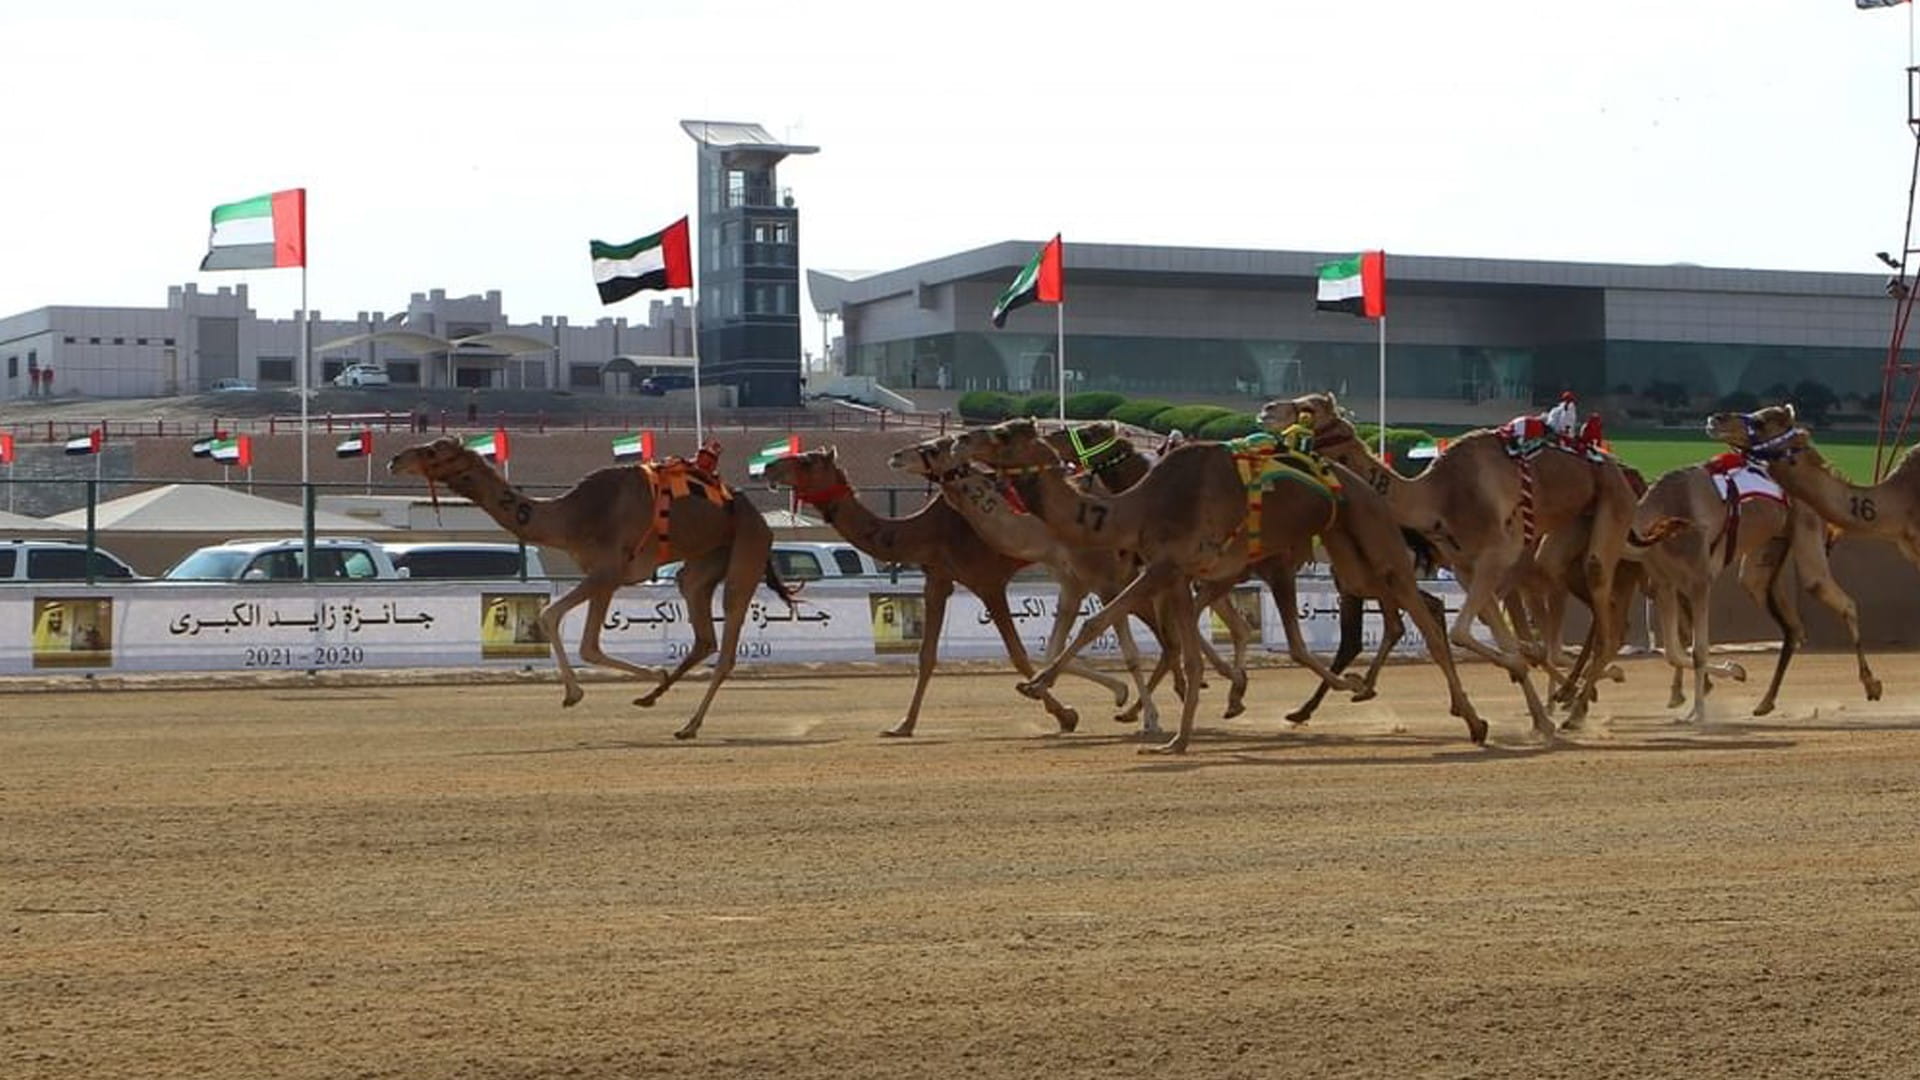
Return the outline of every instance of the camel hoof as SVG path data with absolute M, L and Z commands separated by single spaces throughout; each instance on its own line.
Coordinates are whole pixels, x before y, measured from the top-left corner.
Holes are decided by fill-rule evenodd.
M 1467 724 L 1470 740 L 1474 745 L 1484 745 L 1489 734 L 1489 725 L 1481 718 L 1476 715 L 1464 718 Z
M 1775 706 L 1775 702 L 1769 700 L 1760 702 L 1756 705 L 1752 714 L 1757 717 L 1767 715 L 1774 711 Z
M 1747 678 L 1747 672 L 1743 665 L 1736 662 L 1728 662 L 1728 673 L 1736 682 L 1745 682 Z
M 879 733 L 885 738 L 911 738 L 914 733 L 914 726 L 909 722 L 903 721 L 892 728 L 884 729 Z
M 1167 742 L 1140 748 L 1139 753 L 1149 755 L 1177 755 L 1185 753 L 1187 745 L 1185 738 L 1177 737 Z
M 1878 701 L 1881 699 L 1882 685 L 1878 679 L 1871 679 L 1866 681 L 1865 685 L 1867 701 Z
M 673 737 L 677 740 L 685 741 L 695 738 L 698 732 L 698 727 L 685 727 L 674 732 Z
M 564 708 L 571 707 L 579 703 L 584 697 L 584 691 L 577 687 L 568 686 L 565 691 L 562 704 Z
M 1364 702 L 1372 699 L 1377 696 L 1377 688 L 1370 686 L 1364 686 L 1362 689 L 1354 693 L 1350 700 L 1355 703 Z
M 1076 730 L 1079 720 L 1078 712 L 1070 707 L 1063 707 L 1055 717 L 1060 733 L 1071 733 Z
M 1116 723 L 1124 725 L 1131 725 L 1139 720 L 1144 702 L 1136 700 L 1133 705 L 1120 712 L 1114 714 L 1111 719 Z
M 1618 664 L 1609 666 L 1606 670 L 1605 675 L 1610 681 L 1617 683 L 1624 683 L 1626 678 L 1624 670 Z
M 1113 692 L 1114 698 L 1114 708 L 1121 708 L 1127 705 L 1129 698 L 1129 690 L 1123 685 L 1116 687 Z
M 1223 711 L 1222 716 L 1223 719 L 1232 719 L 1237 717 L 1245 712 L 1245 708 L 1244 703 L 1237 701 L 1230 701 Z
M 1285 715 L 1284 719 L 1291 724 L 1298 726 L 1306 724 L 1311 719 L 1312 713 L 1310 710 L 1302 709 L 1298 709 Z
M 633 699 L 633 704 L 638 707 L 649 708 L 655 704 L 659 696 L 657 692 L 653 692 Z
M 1675 691 L 1670 694 L 1670 698 L 1667 706 L 1669 709 L 1682 707 L 1686 702 L 1685 694 L 1679 691 Z

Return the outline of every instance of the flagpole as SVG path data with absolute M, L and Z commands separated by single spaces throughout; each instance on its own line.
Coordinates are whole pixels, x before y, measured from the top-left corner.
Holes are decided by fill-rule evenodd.
M 1057 391 L 1059 418 L 1063 423 L 1066 419 L 1066 375 L 1064 335 L 1064 297 L 1055 304 L 1057 337 L 1056 353 L 1057 367 Z
M 704 433 L 701 397 L 700 350 L 699 335 L 698 296 L 697 290 L 690 290 L 692 301 L 692 319 L 691 350 L 693 361 L 693 376 L 695 423 L 695 451 L 704 444 Z
M 1386 316 L 1383 312 L 1378 319 L 1379 345 L 1378 373 L 1379 381 L 1379 456 L 1384 461 L 1387 455 L 1387 405 Z
M 298 390 L 300 405 L 301 482 L 304 489 L 310 481 L 309 450 L 308 444 L 309 412 L 308 393 L 309 389 L 310 335 L 311 314 L 308 310 L 308 273 L 303 252 L 301 270 L 301 360 L 299 369 Z
M 365 468 L 366 472 L 365 485 L 365 492 L 370 495 L 371 491 L 372 456 L 369 448 L 363 444 L 362 449 L 362 455 L 365 460 Z

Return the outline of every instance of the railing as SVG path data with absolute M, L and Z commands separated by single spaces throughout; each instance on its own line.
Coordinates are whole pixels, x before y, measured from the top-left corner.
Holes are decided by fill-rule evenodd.
M 484 428 L 501 428 L 518 432 L 610 431 L 621 432 L 646 429 L 664 432 L 693 430 L 692 413 L 602 414 L 562 415 L 475 410 L 471 412 L 441 409 L 420 414 L 403 411 L 312 413 L 307 424 L 314 433 L 348 433 L 362 429 L 443 433 Z M 195 438 L 216 434 L 297 434 L 299 416 L 269 416 L 179 420 L 154 419 L 42 420 L 0 425 L 19 444 L 63 442 L 99 429 L 105 442 L 124 438 Z M 910 412 L 836 407 L 828 409 L 716 409 L 703 417 L 709 431 L 929 429 L 944 433 L 954 421 L 948 412 Z

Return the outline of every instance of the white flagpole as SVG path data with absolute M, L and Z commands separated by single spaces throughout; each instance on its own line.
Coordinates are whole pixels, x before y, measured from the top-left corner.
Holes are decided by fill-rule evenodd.
M 366 477 L 365 482 L 365 490 L 367 494 L 371 493 L 372 456 L 369 450 L 363 444 L 362 455 L 365 460 Z
M 97 483 L 102 477 L 102 460 L 104 456 L 105 444 L 103 427 L 101 434 L 102 438 L 94 454 L 96 465 L 96 473 L 95 478 Z
M 1379 455 L 1384 462 L 1387 454 L 1387 402 L 1386 317 L 1383 312 L 1378 319 L 1379 343 L 1378 375 L 1379 379 Z
M 1057 343 L 1056 348 L 1057 372 L 1057 391 L 1059 418 L 1063 423 L 1066 419 L 1066 368 L 1064 356 L 1065 349 L 1064 340 L 1064 297 L 1055 304 L 1056 310 Z
M 310 481 L 309 450 L 309 400 L 310 332 L 311 316 L 308 310 L 308 275 L 305 256 L 303 251 L 301 269 L 301 331 L 300 362 L 298 376 L 298 393 L 300 401 L 300 445 L 302 498 L 305 499 L 305 490 Z
M 704 430 L 702 417 L 699 330 L 698 303 L 698 293 L 696 289 L 690 291 L 692 298 L 692 321 L 691 350 L 693 361 L 693 380 L 695 395 L 694 403 L 695 419 L 695 452 L 704 444 Z
M 10 513 L 14 508 L 14 494 L 16 485 L 14 479 L 15 462 L 10 460 L 8 463 L 8 491 L 7 508 Z

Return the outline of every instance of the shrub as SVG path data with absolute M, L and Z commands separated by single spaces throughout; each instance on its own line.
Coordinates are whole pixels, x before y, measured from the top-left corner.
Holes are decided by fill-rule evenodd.
M 994 423 L 1015 415 L 1016 399 L 1005 392 L 986 390 L 963 393 L 957 404 L 958 411 L 963 420 L 977 422 Z
M 1230 412 L 1205 423 L 1194 433 L 1197 437 L 1208 440 L 1223 441 L 1239 438 L 1260 430 L 1256 414 L 1244 412 Z
M 1185 405 L 1167 409 L 1154 415 L 1146 425 L 1150 429 L 1163 434 L 1177 429 L 1189 435 L 1196 435 L 1202 427 L 1214 420 L 1231 415 L 1231 410 L 1211 405 Z
M 1126 402 L 1125 395 L 1107 391 L 1088 391 L 1070 395 L 1067 400 L 1066 409 L 1068 418 L 1078 420 L 1095 420 L 1107 418 L 1112 410 Z
M 1031 393 L 1018 401 L 1014 415 L 1042 418 L 1050 418 L 1057 417 L 1059 410 L 1059 398 L 1053 391 Z
M 1118 422 L 1141 427 L 1150 427 L 1150 421 L 1161 412 L 1171 409 L 1173 405 L 1169 402 L 1151 399 L 1129 400 L 1108 411 L 1107 417 Z

